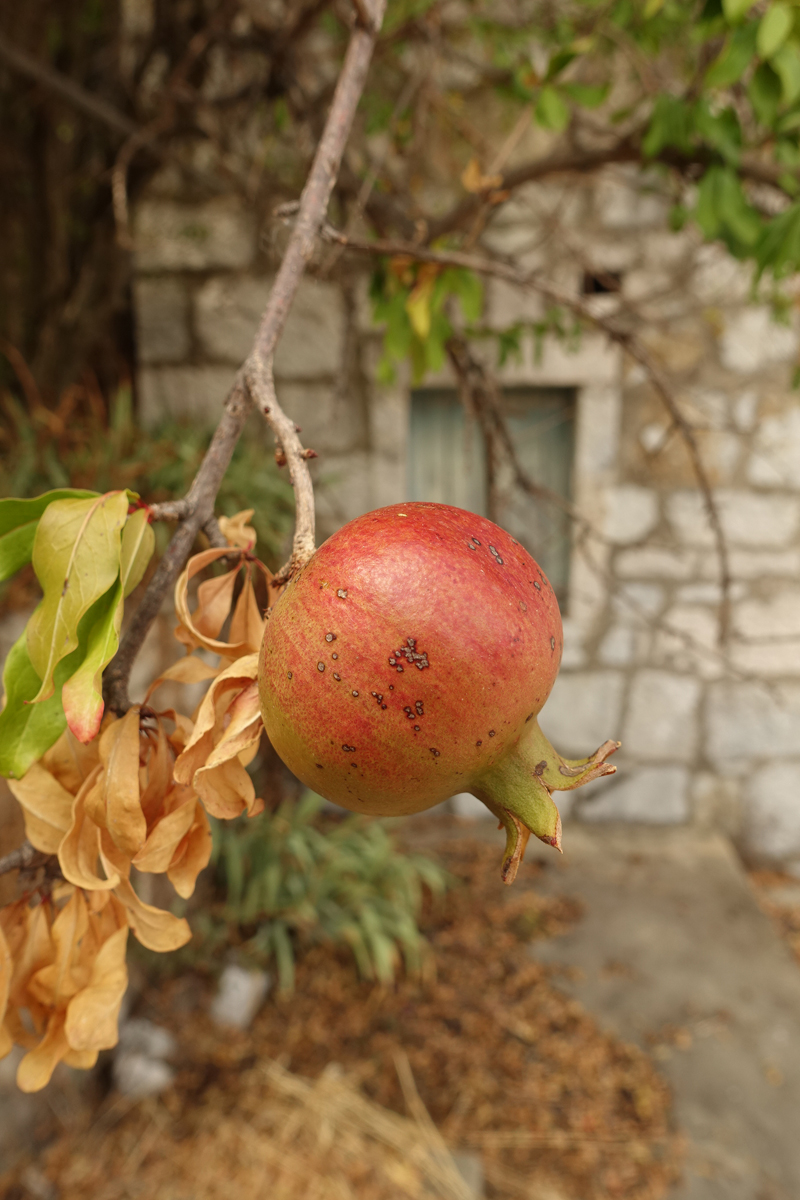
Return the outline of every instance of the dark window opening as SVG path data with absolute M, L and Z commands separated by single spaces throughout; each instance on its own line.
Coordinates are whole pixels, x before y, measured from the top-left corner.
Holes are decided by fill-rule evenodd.
M 581 291 L 583 295 L 611 294 L 621 292 L 622 274 L 618 271 L 599 271 L 595 272 L 583 272 Z
M 476 419 L 468 419 L 454 389 L 431 389 L 412 391 L 408 456 L 407 498 L 447 503 L 488 517 L 488 480 L 486 446 Z M 519 462 L 533 482 L 570 501 L 574 439 L 575 392 L 566 388 L 507 387 L 501 392 L 504 414 Z M 565 600 L 569 573 L 570 539 L 569 518 L 556 503 L 531 497 L 518 486 L 503 455 L 494 480 L 498 523 L 525 546 L 548 576 L 561 602 Z

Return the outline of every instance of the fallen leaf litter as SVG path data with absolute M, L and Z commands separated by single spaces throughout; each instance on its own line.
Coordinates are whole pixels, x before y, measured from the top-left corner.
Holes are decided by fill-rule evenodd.
M 669 1091 L 646 1053 L 602 1032 L 583 1009 L 552 986 L 547 970 L 530 959 L 525 944 L 534 936 L 557 935 L 580 916 L 575 902 L 541 897 L 532 890 L 539 864 L 527 865 L 519 892 L 501 892 L 491 870 L 496 848 L 460 835 L 438 845 L 446 866 L 464 883 L 428 914 L 425 927 L 435 954 L 435 976 L 382 989 L 358 980 L 349 957 L 326 946 L 311 947 L 299 959 L 295 995 L 271 998 L 247 1033 L 220 1033 L 200 1008 L 185 1012 L 186 997 L 198 994 L 198 980 L 177 979 L 145 994 L 146 1015 L 171 1028 L 180 1044 L 176 1085 L 161 1098 L 126 1108 L 112 1096 L 84 1133 L 68 1132 L 39 1159 L 61 1200 L 156 1195 L 162 1200 L 212 1200 L 229 1194 L 233 1180 L 241 1194 L 256 1194 L 268 1185 L 271 1200 L 339 1197 L 366 1200 L 457 1194 L 432 1181 L 429 1163 L 410 1153 L 408 1145 L 429 1146 L 419 1124 L 408 1120 L 408 1100 L 398 1079 L 397 1054 L 405 1054 L 422 1101 L 450 1148 L 481 1154 L 489 1198 L 545 1196 L 558 1200 L 658 1200 L 679 1176 L 680 1139 L 671 1127 Z M 400 1121 L 405 1150 L 374 1131 Z M 361 1121 L 342 1125 L 342 1112 L 360 1111 Z

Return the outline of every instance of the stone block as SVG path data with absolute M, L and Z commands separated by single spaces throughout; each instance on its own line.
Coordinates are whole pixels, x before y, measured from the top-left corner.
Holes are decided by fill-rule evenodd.
M 653 824 L 673 824 L 685 821 L 689 816 L 689 772 L 685 767 L 664 765 L 621 770 L 616 777 L 603 780 L 604 787 L 596 791 L 590 799 L 583 801 L 578 797 L 578 815 L 582 821 L 635 821 Z
M 606 228 L 623 231 L 659 225 L 663 227 L 668 205 L 665 198 L 654 193 L 641 190 L 641 184 L 632 176 L 629 184 L 616 177 L 602 177 L 596 189 L 595 201 L 602 225 Z
M 714 493 L 720 520 L 726 537 L 732 545 L 749 546 L 756 548 L 783 546 L 796 536 L 800 523 L 800 505 L 795 497 L 754 493 L 742 490 L 719 489 Z M 701 494 L 696 490 L 683 490 L 672 493 L 667 500 L 667 517 L 678 539 L 690 546 L 713 547 L 714 539 Z
M 800 855 L 800 761 L 768 764 L 758 770 L 746 783 L 743 834 L 748 848 L 763 856 L 779 860 Z
M 716 605 L 722 602 L 722 590 L 719 582 L 692 582 L 681 586 L 676 590 L 676 599 L 679 604 L 696 605 Z M 734 601 L 741 599 L 747 590 L 742 583 L 738 582 L 731 585 L 729 589 L 729 600 Z
M 491 328 L 498 330 L 506 329 L 520 322 L 536 322 L 542 319 L 543 311 L 543 303 L 541 298 L 533 289 L 516 287 L 500 279 L 491 279 L 487 286 L 485 323 Z M 527 232 L 530 239 L 530 228 Z
M 727 319 L 725 329 L 720 342 L 720 359 L 725 368 L 740 374 L 752 374 L 771 365 L 789 362 L 797 353 L 798 339 L 794 329 L 776 323 L 767 309 L 760 307 L 747 307 Z
M 655 631 L 652 652 L 653 662 L 680 671 L 694 672 L 704 679 L 717 679 L 724 670 L 724 661 L 719 652 L 719 618 L 714 610 L 704 606 L 687 604 L 674 606 L 666 612 L 661 621 L 661 627 Z
M 757 760 L 795 758 L 800 751 L 800 684 L 788 683 L 768 689 L 756 683 L 725 680 L 711 685 L 706 698 L 706 755 L 721 773 L 727 775 L 740 773 L 744 764 Z
M 626 754 L 633 758 L 653 760 L 666 759 L 679 762 L 691 762 L 696 754 L 699 729 L 697 713 L 702 685 L 699 680 L 688 675 L 680 675 L 658 670 L 642 670 L 635 674 L 631 687 L 621 740 Z
M 223 970 L 218 983 L 218 989 L 209 1010 L 212 1021 L 217 1025 L 243 1030 L 248 1028 L 267 997 L 271 984 L 271 976 L 263 970 L 248 970 L 236 964 L 229 964 Z
M 792 550 L 765 552 L 755 550 L 745 551 L 733 551 L 730 556 L 730 567 L 732 578 L 742 580 L 762 580 L 788 578 L 793 579 L 800 577 L 800 550 Z M 705 557 L 701 561 L 702 571 L 718 577 L 718 565 L 713 558 Z
M 376 453 L 386 458 L 395 458 L 405 465 L 407 450 L 409 422 L 409 395 L 407 389 L 394 387 L 388 388 L 375 387 L 369 402 L 368 411 L 370 445 Z
M 343 455 L 328 455 L 322 460 L 315 460 L 311 463 L 315 487 L 319 541 L 328 536 L 347 522 L 375 507 L 372 501 L 371 474 L 372 470 L 371 456 L 361 451 Z
M 757 486 L 800 489 L 800 405 L 794 403 L 786 412 L 763 418 L 756 429 L 752 442 L 752 451 L 747 464 L 747 480 Z
M 686 550 L 674 550 L 652 546 L 626 550 L 617 554 L 614 560 L 614 569 L 617 576 L 624 579 L 636 579 L 683 580 L 692 578 L 696 570 L 697 560 L 696 555 Z
M 221 414 L 225 399 L 234 382 L 234 373 L 230 367 L 206 366 L 154 366 L 142 368 L 138 375 L 138 405 L 139 417 L 145 427 L 151 428 L 168 418 L 191 419 L 193 423 L 211 428 L 215 426 Z
M 733 416 L 735 424 L 741 432 L 748 433 L 752 431 L 756 424 L 758 415 L 759 401 L 758 393 L 753 389 L 746 389 L 736 399 L 733 406 Z
M 736 261 L 727 250 L 718 243 L 711 243 L 697 247 L 693 256 L 694 271 L 690 286 L 693 297 L 702 305 L 728 305 L 745 302 L 752 288 L 752 269 L 745 263 Z
M 559 752 L 571 757 L 587 756 L 607 739 L 619 739 L 619 734 L 625 678 L 621 672 L 609 670 L 561 672 L 540 717 L 541 728 Z
M 300 284 L 275 354 L 275 374 L 278 379 L 310 378 L 335 375 L 342 366 L 344 331 L 344 312 L 340 289 L 333 284 L 304 279 Z M 239 278 L 217 277 L 208 280 L 199 290 L 195 299 L 195 319 L 197 332 L 204 352 L 208 357 L 238 365 L 249 353 L 262 314 L 266 305 L 272 280 L 263 278 Z
M 618 585 L 613 598 L 613 607 L 618 623 L 640 625 L 649 617 L 655 617 L 664 605 L 664 589 L 655 583 L 626 582 Z
M 641 541 L 655 528 L 659 517 L 657 493 L 650 489 L 633 485 L 621 485 L 607 489 L 604 525 L 604 533 L 613 543 L 624 544 Z
M 603 638 L 598 649 L 598 657 L 603 666 L 625 666 L 631 664 L 636 656 L 636 645 L 637 633 L 630 625 L 616 624 L 609 629 Z
M 730 838 L 736 838 L 741 834 L 742 816 L 741 785 L 739 780 L 722 778 L 717 774 L 707 771 L 700 771 L 694 775 L 691 783 L 690 796 L 692 816 L 695 823 L 704 829 L 722 831 Z
M 733 643 L 730 650 L 730 658 L 732 666 L 741 671 L 758 677 L 787 678 L 800 676 L 800 638 L 787 638 L 774 641 L 766 640 L 754 643 Z
M 328 455 L 335 455 L 362 448 L 368 443 L 367 414 L 357 395 L 343 394 L 334 382 L 302 384 L 278 380 L 276 390 L 281 405 L 301 429 L 301 435 L 304 446 L 313 448 L 322 456 L 323 464 Z
M 735 605 L 733 613 L 733 633 L 741 642 L 732 642 L 731 655 L 733 663 L 742 670 L 772 677 L 800 674 L 800 588 L 779 584 L 768 598 L 754 597 Z
M 190 348 L 189 313 L 188 297 L 183 283 L 179 278 L 167 277 L 140 277 L 134 281 L 134 302 L 136 322 L 136 344 L 138 361 L 143 364 L 183 362 L 189 355 Z
M 137 272 L 183 270 L 243 269 L 250 265 L 255 252 L 255 226 L 253 214 L 244 209 L 235 197 L 214 198 L 201 205 L 187 205 L 164 199 L 151 199 L 140 202 L 134 217 L 135 265 Z

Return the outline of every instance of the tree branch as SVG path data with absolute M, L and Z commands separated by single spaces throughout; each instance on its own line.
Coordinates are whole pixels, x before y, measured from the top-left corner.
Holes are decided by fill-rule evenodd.
M 309 559 L 315 548 L 315 527 L 313 489 L 304 451 L 293 423 L 282 410 L 276 396 L 273 371 L 274 352 L 305 267 L 312 257 L 317 236 L 325 220 L 329 200 L 338 172 L 357 106 L 365 85 L 370 62 L 385 9 L 385 0 L 373 0 L 370 28 L 357 25 L 353 31 L 327 119 L 301 199 L 291 236 L 259 327 L 253 350 L 244 365 L 243 371 L 251 395 L 273 431 L 285 455 L 296 498 L 296 525 L 291 558 L 276 576 L 277 583 L 284 582 Z
M 36 850 L 27 839 L 16 849 L 0 858 L 0 877 L 16 870 L 26 870 L 37 867 L 50 860 L 52 856 Z
M 520 288 L 534 290 L 554 304 L 567 308 L 585 322 L 599 329 L 643 367 L 654 389 L 667 410 L 686 447 L 702 496 L 714 539 L 719 565 L 721 595 L 720 614 L 720 643 L 725 645 L 730 633 L 730 596 L 731 582 L 728 549 L 710 482 L 702 459 L 693 428 L 680 409 L 660 368 L 649 353 L 629 330 L 618 327 L 611 318 L 599 315 L 579 298 L 542 278 L 537 271 L 524 272 L 507 264 L 461 252 L 439 252 L 411 243 L 383 239 L 371 242 L 347 237 L 327 225 L 323 230 L 324 237 L 357 252 L 375 255 L 404 256 L 413 260 L 461 268 L 501 279 Z
M 117 108 L 89 92 L 65 76 L 45 66 L 35 58 L 19 48 L 13 46 L 0 35 L 0 59 L 17 72 L 35 81 L 68 101 L 73 106 L 107 125 L 125 137 L 139 133 L 139 126 Z
M 303 272 L 313 252 L 315 241 L 326 215 L 327 206 L 359 100 L 365 86 L 369 64 L 385 9 L 385 0 L 374 0 L 373 29 L 354 28 L 325 126 L 300 202 L 297 219 L 256 336 L 254 347 L 240 371 L 225 404 L 222 417 L 186 498 L 161 506 L 158 515 L 183 518 L 160 562 L 123 637 L 118 653 L 104 674 L 104 697 L 109 708 L 121 713 L 129 707 L 128 682 L 132 666 L 150 627 L 186 561 L 198 531 L 204 527 L 213 541 L 216 525 L 211 525 L 215 498 L 254 400 L 275 434 L 285 456 L 296 498 L 296 523 L 292 556 L 276 578 L 283 583 L 312 555 L 315 545 L 313 486 L 306 462 L 314 453 L 303 448 L 294 424 L 277 402 L 272 367 L 274 352 Z

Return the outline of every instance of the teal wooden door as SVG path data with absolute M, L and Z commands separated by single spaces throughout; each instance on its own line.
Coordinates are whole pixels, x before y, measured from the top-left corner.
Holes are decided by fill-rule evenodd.
M 486 449 L 477 422 L 467 419 L 454 389 L 418 389 L 412 392 L 408 454 L 407 498 L 447 503 L 487 516 L 488 500 Z M 575 398 L 572 389 L 519 388 L 506 388 L 502 395 L 505 418 L 519 461 L 531 480 L 569 501 L 571 494 Z M 568 518 L 555 504 L 530 497 L 515 484 L 507 464 L 500 463 L 496 472 L 495 487 L 497 522 L 522 543 L 541 565 L 561 600 L 565 599 L 569 572 L 570 535 Z

